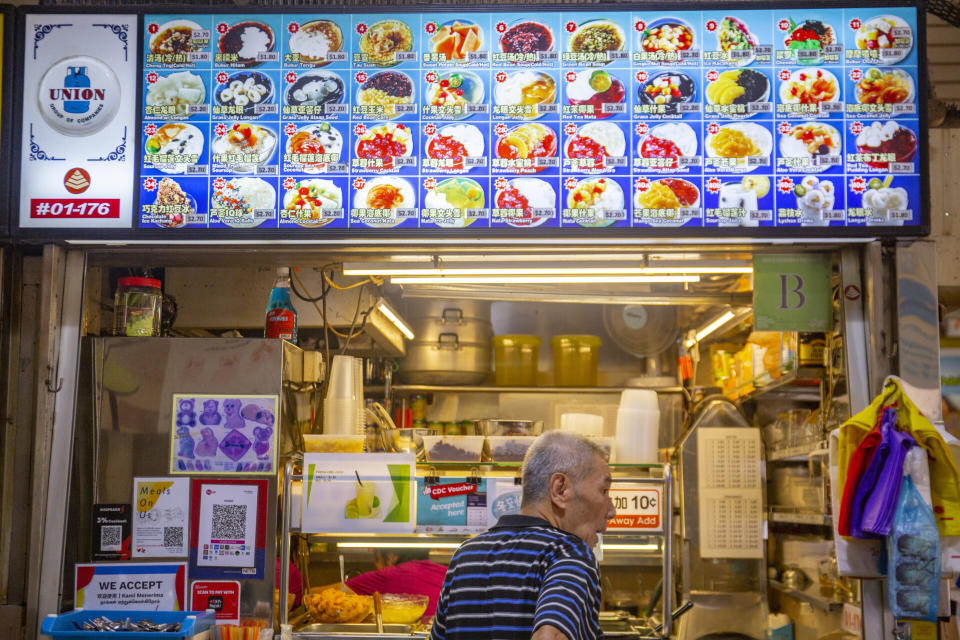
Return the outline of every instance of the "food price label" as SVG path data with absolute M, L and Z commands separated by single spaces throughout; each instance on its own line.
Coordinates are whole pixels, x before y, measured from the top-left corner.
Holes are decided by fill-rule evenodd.
M 607 522 L 608 530 L 619 531 L 662 531 L 662 488 L 658 486 L 647 486 L 623 483 L 614 483 L 611 487 L 610 496 L 616 510 L 616 516 Z
M 619 114 L 626 113 L 626 104 L 622 103 L 602 103 L 601 112 L 605 114 Z

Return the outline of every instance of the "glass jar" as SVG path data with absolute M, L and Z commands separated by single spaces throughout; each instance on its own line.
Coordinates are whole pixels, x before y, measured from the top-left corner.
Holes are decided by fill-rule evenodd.
M 114 299 L 114 335 L 125 336 L 147 337 L 160 335 L 162 293 L 160 281 L 152 278 L 126 277 L 119 279 Z

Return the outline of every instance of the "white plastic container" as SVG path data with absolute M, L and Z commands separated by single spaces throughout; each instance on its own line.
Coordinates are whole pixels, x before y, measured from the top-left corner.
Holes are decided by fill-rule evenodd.
M 615 457 L 619 464 L 653 464 L 658 462 L 659 423 L 660 414 L 656 391 L 630 389 L 624 391 L 621 396 L 621 403 L 617 413 Z
M 602 436 L 604 424 L 603 416 L 583 413 L 565 413 L 561 415 L 561 430 L 572 433 L 584 436 Z
M 427 462 L 480 462 L 486 437 L 482 436 L 433 436 L 423 435 L 423 444 Z

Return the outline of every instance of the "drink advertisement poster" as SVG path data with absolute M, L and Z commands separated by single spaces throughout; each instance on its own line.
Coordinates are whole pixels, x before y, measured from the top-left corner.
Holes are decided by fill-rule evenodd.
M 303 462 L 304 474 L 302 494 L 302 512 L 301 531 L 305 533 L 413 533 L 416 523 L 417 505 L 415 467 L 415 456 L 411 454 L 316 454 L 306 453 Z

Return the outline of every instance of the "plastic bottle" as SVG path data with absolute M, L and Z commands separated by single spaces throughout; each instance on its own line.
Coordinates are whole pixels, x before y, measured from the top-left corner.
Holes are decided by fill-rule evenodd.
M 266 311 L 265 324 L 265 337 L 285 339 L 297 345 L 297 313 L 290 296 L 290 276 L 288 267 L 278 267 L 276 280 L 270 296 Z

